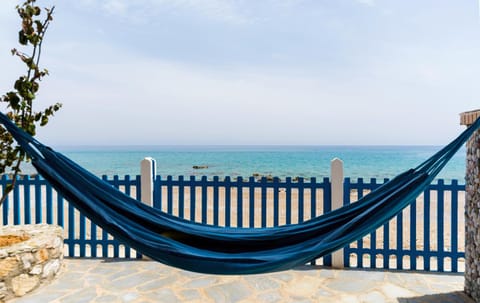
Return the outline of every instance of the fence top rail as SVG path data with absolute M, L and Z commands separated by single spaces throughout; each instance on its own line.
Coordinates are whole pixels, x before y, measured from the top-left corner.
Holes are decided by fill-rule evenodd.
M 381 185 L 387 182 L 390 180 L 388 178 L 380 179 L 374 178 L 370 178 L 368 181 L 361 177 L 357 178 L 345 177 L 344 182 L 350 186 L 366 186 L 364 187 Z M 440 188 L 447 189 L 451 189 L 464 188 L 466 183 L 461 183 L 456 179 L 436 179 L 427 187 L 430 189 L 436 189 Z
M 176 186 L 179 185 L 202 186 L 238 186 L 242 187 L 253 186 L 289 186 L 296 187 L 294 186 L 311 187 L 324 187 L 330 185 L 330 179 L 325 177 L 325 178 L 318 179 L 314 177 L 308 179 L 300 177 L 297 178 L 287 177 L 283 179 L 278 177 L 267 178 L 267 177 L 258 178 L 252 177 L 245 178 L 241 177 L 235 177 L 233 178 L 229 176 L 222 178 L 216 176 L 212 177 L 202 176 L 199 177 L 195 176 L 186 177 L 182 176 L 175 177 L 171 176 L 164 177 L 157 175 L 155 179 L 155 183 L 162 185 L 172 185 Z
M 287 177 L 283 178 L 277 177 L 254 177 L 256 176 L 244 177 L 240 176 L 236 177 L 226 176 L 227 177 L 212 176 L 166 176 L 156 175 L 155 180 L 165 186 L 170 183 L 175 184 L 182 182 L 185 184 L 189 183 L 196 183 L 196 185 L 205 183 L 211 186 L 219 184 L 240 185 L 266 184 L 275 185 L 290 185 L 301 184 L 308 186 L 315 184 L 319 185 L 320 187 L 330 185 L 331 180 L 327 177 L 309 177 Z M 350 186 L 377 186 L 381 185 L 389 180 L 388 178 L 364 178 L 360 177 L 356 178 L 348 177 L 344 177 L 344 183 Z M 460 189 L 465 187 L 464 180 L 450 179 L 435 179 L 431 184 L 429 189 L 436 189 L 440 188 L 447 189 Z M 122 176 L 116 175 L 102 175 L 102 180 L 109 182 L 127 182 L 134 183 L 138 182 L 140 175 L 126 175 Z M 17 181 L 19 185 L 37 183 L 35 182 L 47 183 L 45 179 L 40 175 L 21 175 L 17 176 Z M 2 174 L 0 177 L 0 184 L 4 184 L 12 180 L 10 174 Z

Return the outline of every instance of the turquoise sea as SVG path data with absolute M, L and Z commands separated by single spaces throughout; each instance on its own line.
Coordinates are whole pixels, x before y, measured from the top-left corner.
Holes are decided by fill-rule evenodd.
M 153 157 L 157 163 L 157 173 L 163 176 L 172 175 L 220 177 L 229 176 L 235 177 L 239 176 L 248 177 L 254 174 L 277 176 L 281 178 L 288 177 L 314 177 L 321 178 L 329 176 L 331 160 L 336 157 L 343 159 L 345 176 L 353 178 L 390 178 L 407 169 L 417 166 L 441 148 L 440 146 L 115 146 L 105 147 L 91 146 L 73 147 L 56 147 L 56 149 L 97 175 L 121 175 L 137 175 L 140 171 L 140 161 L 145 157 Z M 456 179 L 463 182 L 465 170 L 465 148 L 462 148 L 444 169 L 439 177 L 447 180 Z M 193 169 L 193 166 L 208 166 L 204 169 Z

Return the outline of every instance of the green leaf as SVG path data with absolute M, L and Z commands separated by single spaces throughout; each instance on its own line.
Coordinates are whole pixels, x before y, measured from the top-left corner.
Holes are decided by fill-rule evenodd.
M 48 117 L 46 116 L 42 116 L 40 126 L 45 126 L 48 122 Z
M 23 30 L 19 31 L 19 43 L 22 45 L 27 45 L 28 41 L 28 39 Z
M 39 33 L 43 31 L 43 26 L 42 22 L 38 21 L 40 20 L 36 20 L 34 21 L 37 28 L 37 32 Z

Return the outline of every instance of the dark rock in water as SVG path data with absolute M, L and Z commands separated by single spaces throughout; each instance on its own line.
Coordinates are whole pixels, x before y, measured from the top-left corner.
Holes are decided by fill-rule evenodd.
M 195 165 L 194 164 L 193 169 L 206 169 L 209 167 L 206 165 Z
M 254 173 L 253 172 L 252 177 L 256 179 L 254 180 L 257 182 L 263 182 L 261 181 L 268 182 L 274 182 L 278 180 L 280 183 L 281 179 L 270 174 L 266 175 L 263 175 L 259 173 Z

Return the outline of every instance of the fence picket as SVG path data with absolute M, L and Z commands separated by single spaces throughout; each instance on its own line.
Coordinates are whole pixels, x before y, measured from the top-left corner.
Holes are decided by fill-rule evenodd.
M 228 175 L 225 179 L 225 226 L 227 227 L 231 227 L 231 179 Z
M 23 190 L 24 208 L 23 206 L 24 212 L 24 221 L 23 219 L 24 224 L 31 224 L 31 205 L 30 188 L 30 184 L 31 184 L 29 175 L 25 175 L 23 178 Z
M 220 215 L 219 206 L 219 177 L 217 176 L 216 175 L 213 179 L 213 223 L 215 226 L 219 226 L 219 213 Z
M 291 224 L 292 210 L 292 190 L 291 192 L 292 186 L 292 181 L 291 177 L 288 177 L 287 176 L 285 185 L 286 189 L 286 224 Z
M 173 186 L 168 186 L 167 189 L 167 213 L 172 214 L 173 212 Z M 172 176 L 169 175 L 167 178 L 167 182 L 172 183 Z
M 458 196 L 459 188 L 457 180 L 452 180 L 451 199 L 452 202 L 451 207 L 451 253 L 452 255 L 451 260 L 452 272 L 458 272 L 458 257 Z
M 249 223 L 248 227 L 253 228 L 255 225 L 255 218 L 256 214 L 255 207 L 255 181 L 254 177 L 250 177 L 248 182 L 249 200 Z
M 236 184 L 237 190 L 237 226 L 239 227 L 243 227 L 243 186 L 244 186 L 242 177 L 238 177 L 237 180 L 237 186 Z
M 3 210 L 2 213 L 2 221 L 4 225 L 10 224 L 9 223 L 9 196 L 7 196 L 2 205 Z M 4 174 L 1 176 L 2 188 L 2 197 L 6 190 L 8 182 L 10 182 L 8 178 L 8 175 Z
M 13 190 L 13 210 L 14 214 L 13 217 L 14 225 L 18 225 L 21 224 L 21 210 L 20 201 L 19 186 L 15 186 Z M 18 183 L 19 176 L 17 176 L 17 181 Z
M 438 256 L 437 257 L 437 265 L 438 269 L 436 270 L 443 272 L 444 270 L 444 262 L 445 258 L 444 251 L 445 247 L 444 242 L 444 227 L 443 223 L 444 215 L 444 180 L 438 180 L 437 199 L 437 245 Z
M 410 211 L 410 245 L 409 249 L 411 250 L 410 262 L 410 266 L 409 269 L 412 270 L 417 268 L 416 255 L 417 257 L 416 239 L 417 215 L 416 217 L 417 213 L 416 206 L 417 208 L 417 203 L 418 202 L 414 201 L 409 205 Z
M 201 206 L 202 204 L 201 211 L 201 220 L 202 224 L 206 224 L 207 222 L 207 216 L 208 200 L 207 193 L 209 184 L 208 184 L 206 175 L 201 178 L 200 188 L 201 186 Z
M 34 187 L 35 197 L 35 223 L 38 224 L 43 222 L 42 219 L 42 196 L 41 191 L 43 183 L 40 177 L 40 175 L 36 175 L 33 183 Z
M 260 197 L 261 205 L 260 210 L 261 218 L 260 227 L 266 227 L 267 223 L 267 189 L 266 185 L 267 181 L 266 177 L 262 177 L 259 186 L 260 184 L 260 190 L 261 194 Z
M 429 271 L 430 271 L 430 257 L 431 253 L 430 244 L 430 194 L 430 188 L 427 188 L 424 193 L 424 253 L 424 270 Z

